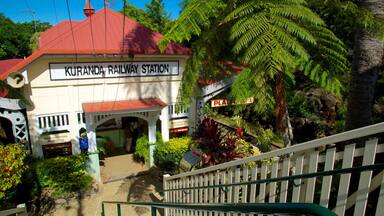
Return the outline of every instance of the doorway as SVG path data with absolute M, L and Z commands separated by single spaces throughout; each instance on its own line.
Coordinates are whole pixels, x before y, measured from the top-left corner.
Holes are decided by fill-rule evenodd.
M 142 171 L 147 168 L 142 164 L 134 160 L 133 154 L 135 150 L 137 138 L 144 134 L 148 134 L 148 125 L 146 121 L 137 117 L 117 117 L 109 120 L 100 125 L 96 129 L 96 136 L 98 149 L 104 148 L 103 151 L 99 151 L 99 155 L 101 172 L 101 177 L 103 182 L 124 177 L 138 171 Z
M 15 138 L 13 132 L 13 126 L 12 122 L 8 119 L 6 118 L 0 117 L 0 143 L 4 144 L 15 143 Z

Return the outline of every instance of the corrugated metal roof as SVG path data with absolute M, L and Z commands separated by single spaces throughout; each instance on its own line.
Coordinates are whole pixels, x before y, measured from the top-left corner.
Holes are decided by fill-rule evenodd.
M 47 54 L 151 54 L 180 55 L 187 55 L 191 54 L 191 49 L 175 43 L 170 43 L 162 54 L 158 48 L 157 44 L 163 36 L 159 32 L 154 32 L 135 21 L 125 16 L 124 38 L 123 35 L 123 27 L 124 17 L 123 15 L 108 8 L 104 8 L 93 15 L 80 22 L 76 21 L 72 21 L 72 29 L 69 21 L 64 21 L 42 33 L 40 39 L 39 49 L 27 58 L 10 68 L 3 74 L 0 75 L 0 79 L 5 79 L 9 73 L 15 72 L 20 70 L 41 56 Z
M 24 60 L 20 58 L 21 59 L 17 58 L 19 59 L 14 59 L 0 60 L 0 77 L 4 77 L 3 76 L 6 78 L 8 74 L 6 74 L 7 70 L 8 70 L 15 65 L 21 62 L 22 61 Z
M 40 32 L 39 41 L 39 47 L 40 49 L 61 36 L 62 36 L 63 33 L 70 31 L 71 27 L 71 22 L 66 20 L 67 21 L 63 21 L 41 33 Z M 80 21 L 72 21 L 72 26 L 74 27 L 80 23 L 82 22 Z
M 84 112 L 89 113 L 99 113 L 106 112 L 123 111 L 138 110 L 152 108 L 162 108 L 168 105 L 161 100 L 162 99 L 156 98 L 146 98 L 148 99 L 134 100 L 126 100 L 114 101 L 102 102 L 88 103 L 84 103 L 82 104 L 83 110 Z

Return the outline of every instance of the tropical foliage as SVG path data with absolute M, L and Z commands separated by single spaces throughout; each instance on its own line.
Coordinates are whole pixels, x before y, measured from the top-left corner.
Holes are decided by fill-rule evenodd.
M 346 80 L 349 80 L 348 93 L 348 111 L 346 117 L 346 129 L 352 129 L 373 123 L 372 118 L 376 118 L 372 108 L 375 102 L 382 94 L 381 88 L 377 81 L 383 69 L 383 59 L 384 19 L 383 13 L 384 9 L 383 5 L 381 1 L 353 0 L 309 0 L 308 5 L 320 15 L 334 32 L 345 42 L 349 51 L 349 57 L 352 64 L 351 70 Z
M 180 161 L 185 153 L 190 149 L 191 143 L 191 137 L 183 137 L 179 138 L 173 138 L 168 141 L 169 142 L 160 143 L 157 145 L 154 153 L 154 160 L 156 165 L 163 169 L 168 170 L 172 170 L 176 169 Z
M 14 190 L 17 185 L 21 183 L 23 174 L 29 167 L 25 164 L 25 157 L 27 156 L 28 152 L 24 150 L 22 145 L 18 144 L 8 144 L 6 145 L 0 144 L 0 201 L 5 197 L 7 192 Z
M 149 160 L 149 145 L 148 136 L 146 135 L 142 135 L 137 139 L 136 144 L 134 155 L 136 159 L 143 160 L 146 164 Z
M 300 71 L 312 81 L 325 89 L 338 95 L 343 89 L 342 83 L 338 79 L 347 69 L 346 51 L 343 44 L 326 26 L 323 20 L 308 8 L 303 0 L 231 0 L 227 1 L 221 0 L 206 1 L 200 0 L 190 0 L 179 17 L 158 46 L 163 49 L 171 41 L 179 42 L 188 41 L 192 42 L 192 48 L 194 53 L 187 63 L 184 80 L 180 95 L 183 95 L 184 102 L 188 102 L 188 98 L 194 93 L 193 84 L 201 77 L 207 78 L 206 74 L 213 75 L 226 69 L 220 63 L 227 60 L 240 62 L 247 67 L 238 77 L 232 87 L 232 94 L 237 101 L 243 101 L 253 95 L 256 99 L 254 105 L 255 110 L 262 113 L 275 107 L 276 129 L 285 135 L 288 121 L 285 97 L 284 80 L 294 80 L 296 72 Z M 226 53 L 229 45 L 232 55 L 222 55 Z
M 133 19 L 148 28 L 154 31 L 159 32 L 165 32 L 170 24 L 171 22 L 166 11 L 164 9 L 164 5 L 163 0 L 151 0 L 149 3 L 145 4 L 147 10 L 144 10 L 137 8 L 130 3 L 128 1 L 124 0 L 125 7 L 120 11 L 128 17 Z
M 82 191 L 86 191 L 90 189 L 92 185 L 93 179 L 86 171 L 87 167 L 87 156 L 79 155 L 80 156 L 63 157 L 59 157 L 48 159 L 43 160 L 39 160 L 32 164 L 30 172 L 36 172 L 36 180 L 42 188 L 48 189 L 53 191 L 53 195 L 60 197 L 65 195 L 66 193 Z
M 31 39 L 35 32 L 40 32 L 50 27 L 49 23 L 36 21 L 31 22 L 19 23 L 15 23 L 0 13 L 0 42 L 1 40 L 0 49 L 0 59 L 19 58 L 27 57 L 31 54 L 32 50 L 30 44 Z
M 319 14 L 329 27 L 338 37 L 342 39 L 349 48 L 353 49 L 354 41 L 354 35 L 356 27 L 362 27 L 370 32 L 374 35 L 379 38 L 384 38 L 384 31 L 383 18 L 374 15 L 366 6 L 362 5 L 360 1 L 354 0 L 308 0 L 308 6 Z
M 134 154 L 135 158 L 144 162 L 144 163 L 148 163 L 149 161 L 149 140 L 147 135 L 146 134 L 142 134 L 136 141 L 136 145 Z M 156 146 L 163 143 L 162 136 L 160 132 L 156 132 L 156 142 L 155 144 Z

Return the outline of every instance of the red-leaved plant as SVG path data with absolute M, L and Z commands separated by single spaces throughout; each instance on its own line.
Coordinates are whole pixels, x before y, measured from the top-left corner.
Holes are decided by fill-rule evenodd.
M 213 119 L 209 118 L 205 118 L 201 123 L 198 128 L 195 134 L 195 142 L 197 142 L 204 153 L 203 154 L 203 162 L 204 166 L 210 166 L 234 160 L 243 157 L 242 153 L 237 151 L 237 137 L 231 137 L 228 135 L 223 135 L 221 130 L 218 125 Z

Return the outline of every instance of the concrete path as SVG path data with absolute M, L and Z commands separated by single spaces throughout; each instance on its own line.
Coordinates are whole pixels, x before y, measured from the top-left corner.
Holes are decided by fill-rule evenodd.
M 153 201 L 150 194 L 156 191 L 160 191 L 162 188 L 162 184 L 161 173 L 156 169 L 147 170 L 143 165 L 134 161 L 132 155 L 123 155 L 107 159 L 105 161 L 102 179 L 110 181 L 108 183 L 100 184 L 98 193 L 93 194 L 85 197 L 81 197 L 64 204 L 60 207 L 56 208 L 50 215 L 61 216 L 73 215 L 74 216 L 92 216 L 101 215 L 101 201 L 144 201 L 148 202 Z M 150 209 L 148 208 L 128 206 L 122 206 L 122 215 L 137 216 L 150 216 Z M 116 205 L 106 205 L 105 210 L 106 216 L 113 216 L 117 215 Z

